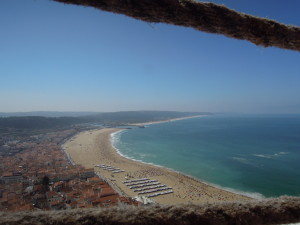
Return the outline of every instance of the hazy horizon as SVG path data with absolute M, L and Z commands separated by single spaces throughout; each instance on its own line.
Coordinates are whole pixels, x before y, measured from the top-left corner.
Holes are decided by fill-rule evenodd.
M 104 12 L 91 8 L 67 5 L 47 0 L 28 0 L 24 1 L 10 0 L 1 0 L 0 5 L 0 25 L 1 29 L 0 44 L 0 74 L 1 78 L 0 101 L 0 112 L 28 112 L 45 111 L 68 112 L 107 112 L 157 110 L 162 111 L 252 113 L 259 114 L 274 113 L 291 114 L 300 113 L 300 62 L 299 52 L 274 48 L 261 48 L 245 41 L 234 40 L 220 35 L 203 33 L 192 29 L 162 24 L 145 23 L 120 15 Z M 300 26 L 299 0 L 292 0 L 287 4 L 284 0 L 262 2 L 257 0 L 245 2 L 225 0 L 211 0 L 241 12 L 276 20 L 282 23 Z
M 26 111 L 4 112 L 0 112 L 0 117 L 5 116 L 3 115 L 12 116 L 10 115 L 16 116 L 14 115 L 21 116 L 33 116 L 31 115 L 38 116 L 43 116 L 47 117 L 52 114 L 55 115 L 60 115 L 57 117 L 64 116 L 75 116 L 88 115 L 92 115 L 100 113 L 107 113 L 138 112 L 169 112 L 190 113 L 199 113 L 199 115 L 202 113 L 207 113 L 213 115 L 227 115 L 231 116 L 233 115 L 248 116 L 252 116 L 277 115 L 300 115 L 300 113 L 296 112 L 292 113 L 272 112 L 263 113 L 259 112 L 254 113 L 244 112 L 220 112 L 198 111 L 187 111 L 181 110 L 183 111 L 165 110 L 123 110 L 119 111 Z

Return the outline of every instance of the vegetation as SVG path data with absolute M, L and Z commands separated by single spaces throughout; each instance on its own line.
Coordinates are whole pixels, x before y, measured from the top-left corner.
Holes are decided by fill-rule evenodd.
M 217 225 L 246 225 L 253 224 L 257 225 L 262 224 L 266 225 L 273 224 L 280 224 L 291 223 L 300 221 L 300 203 L 299 198 L 293 197 L 283 197 L 276 199 L 268 199 L 260 201 L 240 202 L 233 202 L 199 205 L 184 205 L 162 206 L 158 205 L 150 206 L 136 207 L 120 205 L 119 207 L 110 208 L 106 209 L 102 208 L 80 209 L 59 211 L 42 211 L 11 213 L 0 213 L 0 225 L 26 225 L 30 224 L 41 225 L 69 225 L 73 224 L 80 225 L 110 224 L 119 225 L 123 224 L 132 225 L 141 224 L 148 225 L 153 224 L 168 225 L 172 224 L 187 225 L 194 224 Z
M 42 129 L 60 127 L 74 124 L 79 122 L 78 118 L 72 117 L 65 117 L 53 118 L 47 117 L 31 116 L 28 116 L 24 117 L 16 117 L 0 118 L 0 127 L 3 128 L 27 129 Z
M 88 122 L 96 122 L 106 124 L 114 124 L 118 123 L 122 124 L 131 123 L 138 123 L 154 121 L 166 120 L 176 118 L 189 116 L 202 115 L 209 115 L 212 113 L 198 112 L 184 112 L 164 111 L 125 111 L 121 112 L 101 113 L 98 114 L 89 116 L 81 117 L 82 118 Z
M 53 129 L 62 128 L 75 125 L 86 123 L 93 123 L 109 125 L 119 125 L 129 123 L 136 123 L 154 121 L 164 120 L 181 117 L 197 115 L 207 115 L 211 113 L 200 113 L 182 112 L 160 111 L 129 111 L 127 112 L 100 113 L 92 115 L 73 117 L 48 117 L 36 116 L 4 117 L 0 118 L 0 132 L 6 132 L 10 129 Z

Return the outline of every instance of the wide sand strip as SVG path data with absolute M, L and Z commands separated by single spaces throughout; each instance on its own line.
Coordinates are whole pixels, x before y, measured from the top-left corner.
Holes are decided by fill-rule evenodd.
M 164 120 L 154 121 L 139 123 L 131 123 L 127 125 L 140 126 L 155 124 L 163 123 L 172 122 L 180 120 L 190 119 L 195 118 L 205 117 L 208 115 L 197 115 L 193 116 L 189 116 L 177 118 L 169 119 Z
M 80 133 L 65 143 L 63 147 L 76 164 L 80 164 L 87 168 L 94 168 L 96 172 L 100 173 L 107 179 L 112 181 L 122 192 L 131 197 L 134 197 L 138 194 L 124 184 L 125 177 L 129 177 L 133 179 L 144 178 L 149 178 L 152 180 L 156 180 L 161 183 L 173 188 L 174 193 L 158 196 L 152 199 L 161 204 L 194 203 L 200 203 L 237 200 L 248 200 L 248 197 L 236 194 L 210 186 L 199 181 L 179 173 L 164 168 L 142 163 L 128 159 L 118 154 L 111 144 L 111 134 L 120 130 L 121 129 L 110 128 L 105 129 L 89 131 Z M 125 171 L 125 172 L 113 174 L 111 171 L 104 170 L 94 166 L 99 164 L 110 165 Z

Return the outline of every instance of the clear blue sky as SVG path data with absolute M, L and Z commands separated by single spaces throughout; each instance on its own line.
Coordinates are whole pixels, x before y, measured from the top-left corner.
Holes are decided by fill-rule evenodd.
M 135 20 L 126 16 L 109 13 L 90 8 L 62 4 L 48 0 L 0 0 L 0 112 L 31 111 L 109 111 L 136 110 L 164 110 L 263 113 L 300 113 L 300 53 L 276 48 L 262 48 L 245 41 L 230 39 L 220 35 L 209 34 L 182 27 L 162 24 L 151 24 Z M 242 12 L 277 20 L 284 23 L 300 26 L 300 0 L 213 0 L 216 2 Z

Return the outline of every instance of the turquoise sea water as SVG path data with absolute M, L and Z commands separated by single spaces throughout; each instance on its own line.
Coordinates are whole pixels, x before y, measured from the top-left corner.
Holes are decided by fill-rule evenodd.
M 113 136 L 113 145 L 124 155 L 133 159 L 166 167 L 192 176 L 206 182 L 225 188 L 229 188 L 240 192 L 255 193 L 267 197 L 285 195 L 300 195 L 300 115 L 274 115 L 272 116 L 210 116 L 150 125 L 145 128 L 136 128 L 118 133 Z

